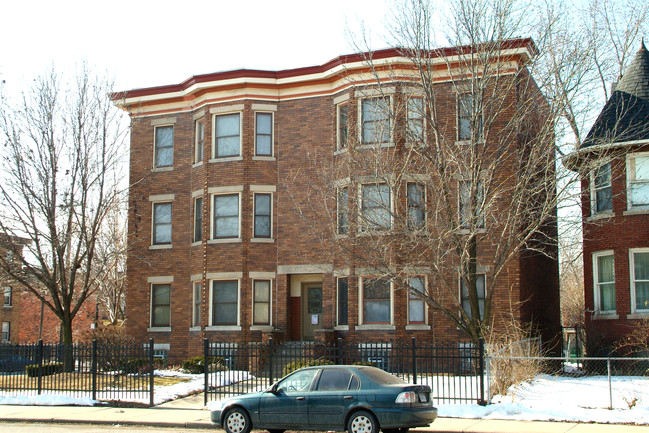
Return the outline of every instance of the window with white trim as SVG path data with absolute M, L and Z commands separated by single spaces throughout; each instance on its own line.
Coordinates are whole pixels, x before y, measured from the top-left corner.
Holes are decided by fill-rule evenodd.
M 627 155 L 627 193 L 628 209 L 649 209 L 649 154 Z
M 349 104 L 347 102 L 337 105 L 337 149 L 340 150 L 347 148 L 348 142 L 348 110 Z
M 475 228 L 485 228 L 485 221 L 483 208 L 484 206 L 484 187 L 482 181 L 478 181 L 476 188 L 471 180 L 459 180 L 459 191 L 458 197 L 459 203 L 459 213 L 460 227 L 464 229 Z
M 229 114 L 220 114 L 214 116 L 214 129 L 215 133 L 214 156 L 216 158 L 238 157 L 241 153 L 241 113 L 231 113 Z
M 237 193 L 233 194 L 213 195 L 213 226 L 212 231 L 213 235 L 213 239 L 238 238 L 240 229 L 239 213 L 240 195 Z
M 253 234 L 254 238 L 271 238 L 272 230 L 272 194 L 268 193 L 254 193 L 254 221 Z
M 649 313 L 649 249 L 634 249 L 630 250 L 630 254 L 631 264 L 630 268 L 631 274 L 631 298 L 632 304 L 631 312 Z
M 202 282 L 193 282 L 193 295 L 192 306 L 193 304 L 192 313 L 192 326 L 196 327 L 201 325 L 201 300 Z
M 255 112 L 255 156 L 264 156 L 268 157 L 273 156 L 273 113 L 267 112 Z
M 377 97 L 362 99 L 360 103 L 361 105 L 360 127 L 361 131 L 361 144 L 382 144 L 391 142 L 391 133 L 390 110 L 391 104 L 389 95 L 388 96 Z
M 1 335 L 1 341 L 4 342 L 9 342 L 10 340 L 10 322 L 2 322 Z
M 611 166 L 610 161 L 601 165 L 594 170 L 591 175 L 591 214 L 612 211 L 612 195 L 611 172 Z
M 253 280 L 253 325 L 264 326 L 270 325 L 271 299 L 271 280 Z
M 239 315 L 239 280 L 212 280 L 212 309 L 211 326 L 234 326 L 238 325 Z
M 151 284 L 151 327 L 170 327 L 170 306 L 171 284 Z
M 361 215 L 363 228 L 367 230 L 379 230 L 391 228 L 391 216 L 392 212 L 391 195 L 390 187 L 386 184 L 379 183 L 377 184 L 365 184 L 361 186 Z
M 194 225 L 193 242 L 198 242 L 202 240 L 202 230 L 203 224 L 202 226 L 203 214 L 203 201 L 202 197 L 197 197 L 194 201 Z
M 412 97 L 407 99 L 407 134 L 406 141 L 414 144 L 421 145 L 425 144 L 424 127 L 425 112 L 424 107 L 424 99 L 421 97 Z
M 337 279 L 337 325 L 348 325 L 348 277 L 341 277 Z
M 614 267 L 614 255 L 612 251 L 601 252 L 593 253 L 593 274 L 595 311 L 600 314 L 615 314 L 616 310 L 615 270 Z
M 482 138 L 483 118 L 480 108 L 475 106 L 475 99 L 473 93 L 462 93 L 457 95 L 457 133 L 458 141 L 468 141 L 473 139 L 478 142 Z
M 8 286 L 4 288 L 4 297 L 3 306 L 6 307 L 11 307 L 12 305 L 12 288 Z
M 155 245 L 164 245 L 172 243 L 172 202 L 153 202 L 153 215 L 152 244 Z
M 424 185 L 416 183 L 407 183 L 407 225 L 409 229 L 420 229 L 424 227 L 425 223 L 425 190 Z
M 154 129 L 154 168 L 169 167 L 173 165 L 173 132 L 174 128 L 173 125 L 166 125 L 164 126 L 156 126 Z
M 426 292 L 425 288 L 426 284 L 426 279 L 422 276 L 415 277 L 411 277 L 407 280 L 410 287 L 408 291 L 408 324 L 426 324 L 426 306 L 422 297 Z M 418 295 L 419 292 L 422 296 Z
M 363 324 L 387 324 L 391 323 L 391 284 L 389 279 L 386 278 L 362 277 Z
M 199 163 L 203 161 L 204 146 L 205 140 L 204 122 L 201 120 L 195 120 L 195 142 L 194 163 Z
M 486 278 L 485 274 L 476 274 L 476 286 L 478 305 L 480 313 L 481 319 L 485 318 L 484 317 L 484 313 L 486 293 Z M 463 278 L 460 276 L 460 287 L 461 301 L 463 309 L 468 316 L 472 319 L 472 312 L 468 289 Z
M 349 187 L 345 186 L 338 189 L 337 199 L 337 233 L 341 235 L 347 234 L 349 229 Z

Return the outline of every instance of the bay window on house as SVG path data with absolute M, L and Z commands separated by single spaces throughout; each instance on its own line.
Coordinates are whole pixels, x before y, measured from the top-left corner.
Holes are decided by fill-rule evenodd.
M 1 339 L 0 341 L 4 343 L 10 342 L 10 322 L 8 322 L 4 321 L 3 323 L 2 321 L 1 335 Z
M 484 313 L 486 294 L 486 281 L 485 274 L 476 274 L 476 287 L 477 293 L 478 303 L 481 319 L 484 318 Z M 472 316 L 472 312 L 468 289 L 463 278 L 460 276 L 460 289 L 461 301 L 464 312 L 471 318 Z
M 212 280 L 212 291 L 211 326 L 235 326 L 239 325 L 239 280 Z
M 337 149 L 340 150 L 347 148 L 348 142 L 348 111 L 349 103 L 343 103 L 338 105 L 337 106 Z
M 343 326 L 348 324 L 348 277 L 341 277 L 337 279 L 337 283 L 336 287 L 337 291 L 337 325 Z
M 214 115 L 214 129 L 215 133 L 214 158 L 220 158 L 237 157 L 241 155 L 241 117 L 240 113 L 232 113 L 228 114 Z
M 170 245 L 172 242 L 172 203 L 168 202 L 157 202 L 153 204 L 153 212 L 152 243 L 154 245 Z
M 649 248 L 641 249 L 630 249 L 631 291 L 631 313 L 649 313 Z
M 361 186 L 361 224 L 365 230 L 385 230 L 391 228 L 391 216 L 392 212 L 391 195 L 390 187 L 386 184 L 365 184 Z
M 12 305 L 12 288 L 8 286 L 4 288 L 4 295 L 3 306 L 6 307 L 11 307 Z
M 407 225 L 409 229 L 420 229 L 424 227 L 425 221 L 425 192 L 424 185 L 416 183 L 407 183 Z
M 201 120 L 195 120 L 195 144 L 194 159 L 194 163 L 199 163 L 203 161 L 204 146 L 205 140 L 204 122 Z
M 406 141 L 410 143 L 421 145 L 425 144 L 424 127 L 425 112 L 424 107 L 424 99 L 420 97 L 412 97 L 407 100 L 407 134 Z
M 173 125 L 166 125 L 162 126 L 156 126 L 154 129 L 154 168 L 158 168 L 171 167 L 173 164 L 173 135 L 174 129 Z
M 362 279 L 362 300 L 363 324 L 391 324 L 391 297 L 390 280 L 386 278 L 376 278 L 366 277 Z
M 253 325 L 262 326 L 270 326 L 271 308 L 271 280 L 253 280 Z
M 200 242 L 202 239 L 202 231 L 203 209 L 203 201 L 202 197 L 197 197 L 194 201 L 194 225 L 193 242 Z
M 254 193 L 254 223 L 253 234 L 254 238 L 271 238 L 272 226 L 272 195 L 269 193 Z
M 461 180 L 459 183 L 459 212 L 460 226 L 462 229 L 477 228 L 485 228 L 485 221 L 483 208 L 484 206 L 484 187 L 482 182 L 478 180 L 477 187 L 473 188 L 474 184 L 471 180 Z
M 591 175 L 591 214 L 595 214 L 612 211 L 612 196 L 611 173 L 611 166 L 610 161 L 596 168 Z
M 644 210 L 649 210 L 649 154 L 645 153 L 641 154 L 632 154 L 627 156 L 627 191 L 628 209 L 633 210 L 637 209 Z
M 171 288 L 171 284 L 151 284 L 151 318 L 150 322 L 152 328 L 159 327 L 170 327 L 170 320 Z
M 482 136 L 483 122 L 483 117 L 481 111 L 475 105 L 475 96 L 471 93 L 463 93 L 458 95 L 457 100 L 457 138 L 459 142 L 469 141 L 473 138 L 477 141 L 481 140 Z
M 426 293 L 425 287 L 426 283 L 425 277 L 421 276 L 416 277 L 411 277 L 407 280 L 410 287 L 408 291 L 408 324 L 426 324 L 426 307 L 425 302 L 418 293 L 422 295 Z
M 264 156 L 269 157 L 273 155 L 273 114 L 265 112 L 255 112 L 255 156 Z
M 213 195 L 213 217 L 212 238 L 217 239 L 238 238 L 240 230 L 239 213 L 240 194 L 236 193 L 234 194 Z
M 613 315 L 616 311 L 615 276 L 614 261 L 614 256 L 613 251 L 595 252 L 592 257 L 593 263 L 594 306 L 596 313 Z
M 337 233 L 340 235 L 344 235 L 348 233 L 349 227 L 349 187 L 345 186 L 338 189 L 337 200 Z
M 391 105 L 389 96 L 376 97 L 363 99 L 360 101 L 361 106 L 360 126 L 361 134 L 361 144 L 386 144 L 391 142 L 391 133 L 390 110 Z
M 193 307 L 192 312 L 192 327 L 200 327 L 201 321 L 201 300 L 202 282 L 193 282 L 193 298 L 192 303 Z

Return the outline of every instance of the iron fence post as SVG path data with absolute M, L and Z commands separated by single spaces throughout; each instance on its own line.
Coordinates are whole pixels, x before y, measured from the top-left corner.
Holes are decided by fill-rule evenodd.
M 208 401 L 209 379 L 209 369 L 207 368 L 209 356 L 209 342 L 207 338 L 203 338 L 203 355 L 205 368 L 204 369 L 204 406 L 206 406 Z
M 41 396 L 42 387 L 43 365 L 43 340 L 41 339 L 38 343 L 37 359 L 38 363 L 38 368 L 37 389 L 37 394 Z
M 268 346 L 269 366 L 269 373 L 270 385 L 272 385 L 274 381 L 273 372 L 273 354 L 272 356 L 273 348 L 273 338 L 271 337 L 268 342 Z
M 486 405 L 484 383 L 484 376 L 485 368 L 484 357 L 485 353 L 484 346 L 484 339 L 480 337 L 479 342 L 479 359 L 478 363 L 479 367 L 479 395 L 480 393 L 479 404 L 485 406 Z
M 149 338 L 149 364 L 150 370 L 149 375 L 150 373 L 149 382 L 149 392 L 150 390 L 149 402 L 150 406 L 154 406 L 154 342 L 153 338 Z
M 610 355 L 607 359 L 607 373 L 608 377 L 609 393 L 609 402 L 610 402 L 609 406 L 609 410 L 613 410 L 612 398 L 612 394 L 611 365 L 611 360 Z
M 91 363 L 92 367 L 92 399 L 96 401 L 97 381 L 97 340 L 93 338 L 92 347 L 92 358 Z
M 342 342 L 342 338 L 339 337 L 337 340 L 336 349 L 337 353 L 336 354 L 336 364 L 340 365 L 344 362 L 342 362 L 343 354 Z
M 417 385 L 417 374 L 416 353 L 416 338 L 412 336 L 412 367 L 413 383 Z

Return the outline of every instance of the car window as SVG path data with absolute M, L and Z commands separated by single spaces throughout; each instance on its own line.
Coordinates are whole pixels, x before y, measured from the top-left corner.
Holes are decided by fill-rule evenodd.
M 351 380 L 353 376 L 350 371 L 342 369 L 324 369 L 321 373 L 317 388 L 320 391 L 330 391 L 345 390 L 349 389 Z
M 407 383 L 395 376 L 377 368 L 367 367 L 359 370 L 366 376 L 376 383 L 379 384 L 389 385 L 390 384 L 405 384 Z
M 314 377 L 317 372 L 317 369 L 310 369 L 296 372 L 278 382 L 277 391 L 288 393 L 295 392 L 304 392 L 310 389 Z

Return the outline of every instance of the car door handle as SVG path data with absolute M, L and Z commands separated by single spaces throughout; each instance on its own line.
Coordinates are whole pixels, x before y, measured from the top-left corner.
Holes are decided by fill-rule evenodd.
M 344 399 L 347 400 L 351 400 L 352 398 L 352 396 L 344 396 Z
M 304 397 L 296 397 L 296 400 L 303 400 L 306 398 Z

